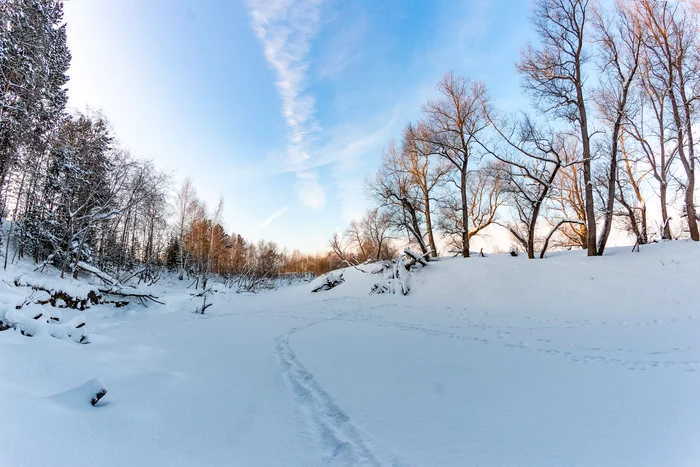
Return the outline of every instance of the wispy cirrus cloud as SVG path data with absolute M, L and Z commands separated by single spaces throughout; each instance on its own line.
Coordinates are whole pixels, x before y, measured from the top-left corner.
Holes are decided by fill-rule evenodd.
M 282 215 L 289 211 L 289 207 L 285 207 L 267 217 L 264 221 L 257 226 L 256 230 L 260 230 L 268 226 L 269 225 L 276 219 Z
M 263 46 L 266 59 L 275 72 L 277 78 L 276 85 L 282 101 L 282 112 L 289 131 L 286 162 L 287 170 L 295 172 L 298 178 L 297 188 L 301 199 L 306 205 L 315 209 L 321 209 L 325 203 L 324 191 L 318 180 L 317 174 L 304 168 L 309 166 L 309 138 L 319 131 L 320 127 L 315 119 L 315 100 L 308 89 L 308 77 L 311 41 L 318 29 L 322 0 L 248 0 L 247 4 L 252 22 L 252 27 Z

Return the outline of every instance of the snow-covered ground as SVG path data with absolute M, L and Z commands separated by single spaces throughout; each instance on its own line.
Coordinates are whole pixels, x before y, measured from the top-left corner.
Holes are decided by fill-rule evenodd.
M 86 345 L 40 333 L 32 339 L 12 330 L 0 332 L 0 466 L 312 466 L 317 465 L 514 466 L 699 466 L 700 458 L 700 250 L 696 243 L 677 242 L 643 247 L 640 253 L 614 248 L 603 258 L 586 258 L 582 252 L 553 253 L 544 262 L 505 255 L 482 258 L 439 260 L 413 276 L 410 295 L 368 295 L 377 276 L 346 269 L 345 282 L 332 290 L 311 294 L 309 283 L 257 295 L 216 294 L 205 316 L 191 313 L 195 306 L 181 282 L 161 283 L 155 287 L 165 306 L 110 308 L 103 306 L 84 311 L 91 343 Z M 28 292 L 0 282 L 0 306 L 7 312 Z M 103 383 L 109 393 L 94 407 L 90 406 L 88 392 Z M 2 278 L 11 283 L 18 271 L 8 271 Z

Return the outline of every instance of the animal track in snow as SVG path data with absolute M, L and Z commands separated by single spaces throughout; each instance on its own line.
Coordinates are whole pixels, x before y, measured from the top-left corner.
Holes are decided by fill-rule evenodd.
M 685 351 L 689 349 L 678 348 L 639 352 L 633 349 L 606 349 L 598 347 L 589 347 L 569 342 L 535 338 L 533 343 L 528 344 L 527 340 L 513 340 L 514 337 L 530 337 L 525 333 L 516 333 L 500 330 L 497 326 L 468 323 L 462 330 L 477 329 L 484 331 L 494 331 L 497 339 L 490 339 L 461 333 L 445 331 L 422 325 L 399 322 L 391 322 L 381 317 L 365 313 L 356 313 L 355 318 L 359 321 L 364 321 L 378 326 L 389 327 L 408 332 L 414 331 L 429 335 L 485 344 L 495 343 L 507 348 L 525 351 L 533 351 L 553 356 L 561 356 L 576 362 L 586 363 L 590 362 L 617 365 L 630 370 L 665 369 L 677 369 L 694 372 L 700 363 L 696 360 L 651 360 L 580 354 L 555 348 L 542 348 L 541 344 L 550 344 L 558 346 L 568 346 L 584 352 L 618 352 L 630 354 L 635 353 L 644 356 L 655 356 Z

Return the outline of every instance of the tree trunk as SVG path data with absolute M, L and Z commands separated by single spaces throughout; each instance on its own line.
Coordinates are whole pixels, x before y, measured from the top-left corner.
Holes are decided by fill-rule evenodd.
M 67 243 L 64 260 L 61 268 L 61 272 L 60 276 L 63 280 L 65 273 L 69 260 L 70 252 L 70 247 L 73 237 L 73 219 L 71 216 L 69 219 L 69 231 Z
M 437 250 L 435 242 L 433 230 L 431 217 L 430 202 L 430 197 L 428 193 L 424 193 L 425 213 L 424 212 L 429 245 L 430 251 L 431 249 L 430 256 L 433 258 L 437 257 Z
M 534 231 L 536 223 L 536 217 L 534 217 L 530 224 L 528 231 L 527 247 L 527 251 L 528 259 L 535 259 L 535 236 Z
M 25 179 L 26 172 L 24 170 L 23 172 L 19 190 L 17 194 L 17 200 L 16 198 L 15 208 L 13 212 L 13 220 L 8 233 L 8 237 L 6 243 L 4 265 L 4 270 L 8 269 L 7 268 L 7 263 L 9 255 L 9 245 L 11 240 L 13 228 L 17 220 L 17 212 L 19 208 L 21 198 Z
M 466 190 L 467 190 L 466 184 L 467 172 L 466 161 L 461 168 L 461 183 L 460 187 L 461 191 L 462 211 L 462 254 L 464 258 L 468 258 L 470 254 L 469 251 L 468 218 L 468 207 Z
M 613 140 L 608 171 L 609 169 L 608 180 L 608 194 L 607 198 L 604 222 L 597 248 L 596 254 L 602 256 L 604 252 L 612 227 L 617 177 L 617 138 L 616 134 L 619 133 L 619 129 L 615 129 L 613 133 Z
M 415 237 L 418 242 L 422 254 L 428 253 L 421 231 L 420 233 L 420 228 L 417 217 L 416 218 L 415 213 L 412 213 L 412 225 Z
M 407 210 L 410 220 L 410 227 L 406 225 L 409 234 L 413 236 L 418 244 L 422 254 L 424 254 L 428 252 L 420 227 L 417 212 L 411 202 L 404 197 L 401 201 L 403 207 L 404 223 L 409 224 L 405 218 Z
M 587 228 L 587 251 L 588 256 L 597 256 L 597 235 L 592 178 L 591 161 L 592 155 L 590 145 L 590 137 L 588 132 L 587 117 L 586 109 L 584 103 L 582 84 L 579 79 L 576 85 L 577 89 L 578 104 L 580 121 L 580 128 L 583 151 L 584 185 L 585 183 L 585 204 Z
M 685 115 L 685 127 L 688 144 L 688 166 L 686 169 L 688 179 L 685 196 L 685 200 L 690 236 L 693 241 L 700 241 L 700 233 L 698 225 L 698 221 L 695 210 L 694 191 L 695 193 L 695 145 L 692 126 L 693 120 L 691 100 L 688 99 L 685 90 L 685 82 L 683 73 L 679 73 L 680 81 L 680 92 L 683 103 L 683 108 Z
M 664 44 L 668 70 L 668 96 L 672 106 L 672 113 L 677 135 L 678 156 L 685 171 L 687 178 L 685 189 L 685 204 L 690 236 L 693 241 L 700 241 L 700 235 L 695 214 L 694 193 L 695 180 L 694 165 L 694 148 L 692 130 L 692 109 L 685 93 L 685 81 L 682 66 L 674 61 L 668 42 Z M 675 86 L 674 71 L 677 71 L 678 83 L 678 90 Z M 681 104 L 685 115 L 681 116 Z M 686 155 L 686 140 L 688 153 Z M 676 95 L 677 90 L 680 96 Z M 681 101 L 679 105 L 679 96 Z
M 89 226 L 86 226 L 85 231 L 82 236 L 80 244 L 79 244 L 74 263 L 73 272 L 73 278 L 77 280 L 78 274 L 78 265 L 80 261 L 81 252 L 84 245 L 85 240 L 88 235 L 89 231 Z
M 667 184 L 664 179 L 660 184 L 660 201 L 661 205 L 662 225 L 662 239 L 669 240 L 671 239 L 670 225 L 667 206 Z
M 687 179 L 685 189 L 685 206 L 690 236 L 693 241 L 700 241 L 697 222 L 694 210 L 695 209 L 694 200 L 694 187 L 695 183 L 694 178 L 694 160 L 687 157 L 691 154 L 686 154 L 686 135 L 684 135 L 684 127 L 677 100 L 673 88 L 669 92 L 669 97 L 672 104 L 674 120 L 676 127 L 678 146 L 678 155 L 686 174 Z M 691 144 L 688 149 L 690 152 Z
M 700 233 L 698 227 L 698 221 L 695 213 L 694 192 L 695 187 L 694 170 L 689 177 L 685 193 L 685 204 L 690 236 L 693 241 L 700 241 Z

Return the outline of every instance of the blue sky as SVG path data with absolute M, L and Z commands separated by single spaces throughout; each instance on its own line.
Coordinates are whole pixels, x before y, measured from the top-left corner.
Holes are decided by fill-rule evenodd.
M 406 123 L 419 117 L 421 104 L 433 95 L 435 82 L 449 69 L 486 82 L 496 103 L 506 108 L 525 107 L 514 66 L 521 48 L 532 35 L 528 21 L 530 2 L 517 0 L 417 1 L 225 0 L 72 0 L 65 5 L 69 44 L 73 55 L 69 93 L 71 106 L 82 109 L 88 106 L 102 110 L 112 123 L 120 142 L 139 156 L 153 160 L 157 166 L 174 174 L 174 189 L 186 176 L 192 178 L 201 197 L 212 209 L 221 195 L 225 200 L 224 226 L 251 239 L 266 238 L 287 247 L 310 252 L 324 249 L 332 232 L 342 229 L 369 206 L 363 192 L 363 180 L 377 168 L 382 150 L 393 136 L 397 138 Z

